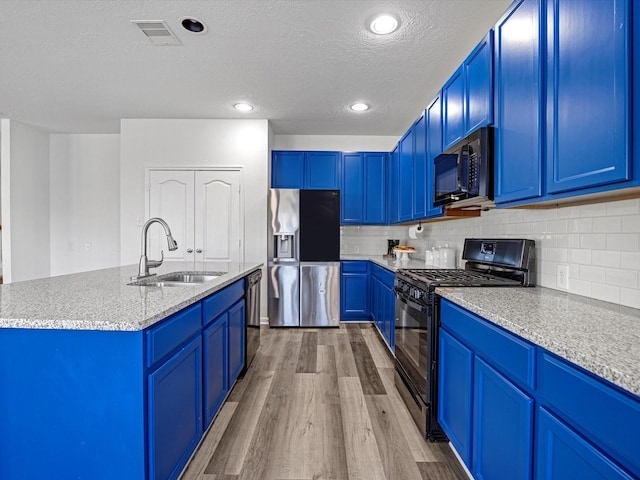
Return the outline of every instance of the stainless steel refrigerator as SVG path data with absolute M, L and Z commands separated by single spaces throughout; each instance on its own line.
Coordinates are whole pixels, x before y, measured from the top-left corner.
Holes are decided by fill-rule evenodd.
M 340 318 L 340 232 L 340 196 L 338 190 L 317 190 L 271 189 L 269 193 L 268 296 L 268 311 L 270 327 L 338 327 Z

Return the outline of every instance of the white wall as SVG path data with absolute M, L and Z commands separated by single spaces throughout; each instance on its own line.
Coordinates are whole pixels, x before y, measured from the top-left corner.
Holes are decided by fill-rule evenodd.
M 399 136 L 358 136 L 336 135 L 274 135 L 273 142 L 271 146 L 273 150 L 324 150 L 347 151 L 383 151 L 390 152 L 399 140 Z
M 118 266 L 120 262 L 120 161 L 120 136 L 116 134 L 51 134 L 50 139 L 50 213 L 51 233 L 50 244 L 52 276 Z
M 459 266 L 464 238 L 471 237 L 498 238 L 528 238 L 536 241 L 538 284 L 547 288 L 557 289 L 557 265 L 569 265 L 569 292 L 640 309 L 640 198 L 604 203 L 570 207 L 561 207 L 542 210 L 513 209 L 484 211 L 480 218 L 453 220 L 424 224 L 425 232 L 416 240 L 408 240 L 408 244 L 414 246 L 419 251 L 414 255 L 424 257 L 424 250 L 433 246 L 448 244 L 457 249 Z M 343 250 L 352 253 L 354 245 L 366 248 L 371 228 L 374 232 L 384 227 L 344 227 Z M 407 226 L 397 232 L 397 238 L 408 238 Z M 377 245 L 384 245 L 381 238 Z
M 123 265 L 137 263 L 140 255 L 140 238 L 141 228 L 137 219 L 145 219 L 145 167 L 180 166 L 188 167 L 209 166 L 242 166 L 244 179 L 245 231 L 245 262 L 266 262 L 266 227 L 267 173 L 269 160 L 268 133 L 268 120 L 158 120 L 126 119 L 121 121 L 120 184 L 120 217 L 121 261 Z
M 2 256 L 4 260 L 3 273 L 5 283 L 48 277 L 50 272 L 50 260 L 49 241 L 50 237 L 49 194 L 49 136 L 46 132 L 13 120 L 2 119 L 2 157 L 0 163 L 3 229 Z

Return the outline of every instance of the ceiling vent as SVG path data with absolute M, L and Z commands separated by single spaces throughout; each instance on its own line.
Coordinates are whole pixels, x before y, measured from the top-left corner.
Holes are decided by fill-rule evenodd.
M 137 26 L 146 36 L 153 45 L 160 46 L 172 46 L 183 45 L 180 41 L 170 29 L 164 21 L 158 20 L 132 20 L 131 22 Z

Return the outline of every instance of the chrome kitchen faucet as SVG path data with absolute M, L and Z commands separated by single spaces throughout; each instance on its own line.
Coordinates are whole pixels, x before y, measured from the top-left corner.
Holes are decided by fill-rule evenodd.
M 159 223 L 164 229 L 167 239 L 169 251 L 173 251 L 178 248 L 177 243 L 172 236 L 169 226 L 164 220 L 158 217 L 153 217 L 146 221 L 142 229 L 141 252 L 141 256 L 139 262 L 139 272 L 137 276 L 132 276 L 130 280 L 139 280 L 139 279 L 154 275 L 149 273 L 149 268 L 157 268 L 163 263 L 164 257 L 163 251 L 161 250 L 161 260 L 149 260 L 147 257 L 147 232 L 152 223 Z

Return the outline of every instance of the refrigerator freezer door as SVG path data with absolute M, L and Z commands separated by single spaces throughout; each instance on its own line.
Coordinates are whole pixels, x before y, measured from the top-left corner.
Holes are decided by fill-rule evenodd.
M 270 326 L 275 327 L 299 327 L 299 300 L 300 296 L 299 283 L 299 267 L 297 263 L 284 265 L 280 264 L 276 265 L 270 264 L 269 268 L 268 289 L 268 313 Z
M 300 263 L 300 326 L 307 327 L 338 327 L 340 320 L 340 262 L 319 263 Z

